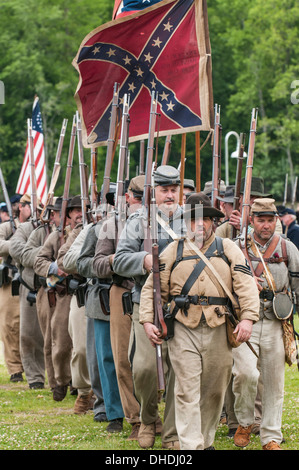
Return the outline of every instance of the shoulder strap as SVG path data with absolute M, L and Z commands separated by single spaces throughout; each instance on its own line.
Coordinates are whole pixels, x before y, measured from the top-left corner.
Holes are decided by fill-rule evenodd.
M 187 295 L 200 274 L 202 272 L 206 265 L 205 261 L 201 259 L 195 266 L 193 270 L 182 288 L 181 295 Z M 205 256 L 208 258 L 213 254 L 216 248 L 216 242 L 214 241 L 207 251 Z
M 288 257 L 287 253 L 286 242 L 284 238 L 282 236 L 281 238 L 281 242 L 282 256 L 284 261 L 286 265 L 287 267 L 288 265 Z
M 279 235 L 275 234 L 271 242 L 263 256 L 263 259 L 268 258 L 271 256 L 275 249 L 279 241 L 280 237 Z M 255 274 L 258 278 L 261 275 L 264 269 L 264 267 L 262 261 L 260 261 L 255 270 Z
M 207 253 L 204 255 L 191 240 L 188 239 L 188 244 L 193 251 L 199 255 L 199 257 L 203 260 L 213 276 L 215 280 L 215 282 L 219 284 L 231 301 L 233 306 L 235 306 L 235 308 L 239 309 L 238 303 L 237 302 L 232 293 L 217 272 L 214 267 L 207 258 L 206 255 Z

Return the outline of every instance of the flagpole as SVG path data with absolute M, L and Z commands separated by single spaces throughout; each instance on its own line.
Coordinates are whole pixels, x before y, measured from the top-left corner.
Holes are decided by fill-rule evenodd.
M 201 180 L 200 161 L 200 131 L 197 131 L 195 134 L 196 146 L 196 192 L 200 192 L 201 190 Z
M 181 148 L 181 156 L 180 175 L 180 182 L 181 180 L 180 190 L 179 203 L 182 207 L 183 203 L 183 194 L 184 184 L 185 164 L 186 142 L 186 133 L 184 133 L 183 135 L 182 133 Z

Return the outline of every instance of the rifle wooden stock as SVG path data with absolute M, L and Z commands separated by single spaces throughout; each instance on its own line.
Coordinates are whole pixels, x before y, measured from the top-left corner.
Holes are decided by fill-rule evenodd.
M 166 138 L 163 153 L 162 158 L 161 165 L 167 165 L 169 160 L 171 149 L 171 135 L 166 136 Z
M 66 171 L 64 189 L 62 203 L 61 211 L 60 222 L 58 229 L 60 233 L 60 243 L 63 244 L 64 242 L 64 231 L 66 224 L 66 213 L 68 204 L 69 196 L 69 192 L 73 162 L 74 149 L 75 145 L 76 137 L 76 127 L 77 129 L 76 121 L 76 117 L 74 114 L 73 120 L 70 139 Z
M 33 225 L 37 228 L 37 200 L 36 177 L 35 165 L 34 150 L 34 141 L 32 133 L 32 119 L 27 119 L 28 137 L 29 156 L 30 178 L 31 200 L 31 217 Z
M 84 156 L 82 138 L 82 133 L 81 120 L 78 111 L 76 112 L 77 130 L 78 153 L 79 163 L 80 180 L 81 194 L 82 216 L 82 220 L 83 226 L 89 223 L 89 212 L 88 207 L 90 204 L 88 193 L 88 186 L 87 167 L 84 161 Z
M 109 191 L 111 170 L 116 147 L 118 140 L 118 129 L 117 120 L 119 105 L 119 86 L 115 82 L 114 87 L 112 105 L 110 124 L 109 129 L 109 133 L 107 143 L 107 148 L 105 166 L 104 172 L 103 185 L 101 193 L 101 202 L 105 205 L 106 199 L 106 195 Z
M 157 243 L 153 243 L 152 247 L 153 263 L 152 271 L 153 273 L 153 292 L 155 313 L 154 322 L 155 326 L 162 331 L 161 335 L 163 338 L 166 336 L 167 332 L 166 326 L 163 319 L 162 325 L 159 318 L 163 318 L 163 311 L 161 297 L 160 275 L 159 268 L 159 248 Z M 156 360 L 157 364 L 158 386 L 159 391 L 165 391 L 165 382 L 163 365 L 162 350 L 162 345 L 156 345 Z
M 152 181 L 153 175 L 153 166 L 154 144 L 155 132 L 157 113 L 157 101 L 158 95 L 152 92 L 151 105 L 149 129 L 146 168 L 144 193 L 143 194 L 143 207 L 147 218 L 145 227 L 144 250 L 152 254 L 153 262 L 153 274 L 154 290 L 153 294 L 154 310 L 154 324 L 160 329 L 162 339 L 167 335 L 167 329 L 164 320 L 161 299 L 160 274 L 159 269 L 159 256 L 157 234 L 156 207 L 155 200 L 154 185 Z M 163 366 L 162 349 L 161 345 L 156 345 L 157 374 L 158 376 L 158 388 L 160 391 L 165 390 L 165 383 Z
M 239 211 L 239 207 L 240 203 L 239 204 L 241 186 L 242 172 L 243 163 L 244 155 L 244 135 L 242 132 L 240 135 L 239 151 L 238 154 L 237 163 L 236 176 L 234 193 L 233 210 L 235 210 Z M 232 238 L 235 238 L 237 234 L 237 230 L 236 228 L 232 226 L 231 229 L 231 234 Z
M 242 214 L 241 219 L 239 241 L 240 239 L 240 246 L 249 264 L 254 276 L 254 271 L 248 254 L 247 247 L 247 236 L 249 220 L 250 210 L 250 202 L 251 188 L 252 176 L 254 153 L 255 142 L 257 123 L 257 110 L 253 107 L 251 120 L 248 152 L 245 178 L 244 187 L 242 207 Z
M 97 161 L 97 149 L 92 147 L 91 152 L 91 212 L 94 222 L 96 222 L 96 211 L 98 200 L 97 179 L 98 174 L 97 170 L 98 166 Z
M 0 169 L 0 182 L 2 189 L 3 194 L 8 212 L 9 217 L 12 230 L 12 234 L 13 233 L 16 231 L 16 227 L 13 215 L 12 208 L 9 196 L 7 190 L 5 182 L 2 171 L 1 167 Z
M 52 174 L 50 185 L 45 205 L 41 213 L 40 218 L 41 222 L 45 224 L 49 222 L 50 218 L 50 213 L 47 209 L 47 206 L 53 203 L 53 200 L 55 188 L 60 172 L 61 167 L 60 164 L 61 155 L 65 136 L 68 120 L 64 118 L 62 125 L 57 151 Z
M 221 135 L 220 129 L 221 125 L 220 124 L 220 107 L 216 103 L 215 108 L 214 134 L 213 153 L 213 164 L 212 185 L 212 189 L 211 198 L 212 206 L 219 209 L 219 201 L 217 198 L 219 195 L 219 184 L 220 176 L 219 172 L 220 164 L 220 133 Z

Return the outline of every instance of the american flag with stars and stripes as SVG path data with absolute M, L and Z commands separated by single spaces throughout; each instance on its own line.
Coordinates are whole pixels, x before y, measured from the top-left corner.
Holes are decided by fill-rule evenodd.
M 44 204 L 47 198 L 47 189 L 46 166 L 44 146 L 44 140 L 42 119 L 39 102 L 39 98 L 35 97 L 33 105 L 32 118 L 32 130 L 34 153 L 36 180 L 36 185 L 37 195 L 41 202 Z M 30 193 L 30 163 L 29 146 L 27 141 L 26 149 L 22 167 L 18 182 L 17 184 L 16 193 L 21 194 Z
M 83 40 L 73 63 L 79 74 L 79 82 L 75 96 L 82 123 L 82 133 L 84 147 L 106 145 L 108 136 L 114 84 L 119 83 L 120 109 L 125 94 L 130 95 L 130 142 L 147 138 L 151 96 L 153 91 L 158 94 L 158 111 L 160 115 L 159 132 L 161 136 L 203 130 L 210 131 L 213 120 L 213 107 L 211 65 L 211 56 L 207 16 L 206 0 L 164 0 L 147 8 L 113 20 L 95 29 Z

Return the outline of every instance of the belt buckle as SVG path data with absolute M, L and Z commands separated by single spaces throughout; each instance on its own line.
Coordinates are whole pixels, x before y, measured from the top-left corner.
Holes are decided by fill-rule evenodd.
M 200 304 L 203 305 L 209 305 L 208 301 L 208 297 L 206 296 L 200 296 Z

